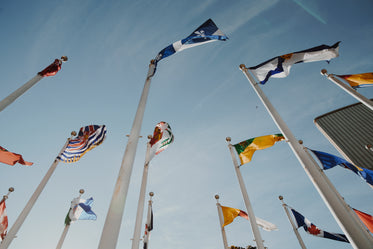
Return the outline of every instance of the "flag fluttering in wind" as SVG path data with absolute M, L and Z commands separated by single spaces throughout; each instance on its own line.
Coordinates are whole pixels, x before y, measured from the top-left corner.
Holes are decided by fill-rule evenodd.
M 260 150 L 268 148 L 274 145 L 276 142 L 281 141 L 285 139 L 283 135 L 281 134 L 272 134 L 274 135 L 269 135 L 252 138 L 241 142 L 237 144 L 233 145 L 239 155 L 240 160 L 242 165 L 251 161 L 253 155 L 256 150 Z
M 354 165 L 350 163 L 346 160 L 342 158 L 323 152 L 313 150 L 309 150 L 314 153 L 321 163 L 323 165 L 323 169 L 327 170 L 328 169 L 332 168 L 338 165 L 345 168 L 349 169 L 362 178 L 369 184 L 373 186 L 373 170 L 371 170 L 364 168 L 359 167 Z
M 224 219 L 224 222 L 223 227 L 232 223 L 235 218 L 239 216 L 246 219 L 247 220 L 249 220 L 249 218 L 247 213 L 239 209 L 233 208 L 231 207 L 221 206 L 222 211 Z M 267 231 L 271 231 L 278 230 L 277 226 L 276 225 L 264 220 L 257 217 L 255 217 L 257 225 L 263 228 L 263 230 Z
M 30 162 L 28 162 L 23 159 L 22 155 L 10 152 L 4 148 L 0 146 L 0 162 L 13 166 L 14 165 L 17 163 L 19 163 L 23 165 L 30 166 L 34 163 Z
M 78 198 L 74 198 L 71 203 L 71 206 L 67 215 L 65 219 L 65 225 L 70 225 L 72 221 L 73 222 L 77 220 L 96 220 L 97 218 L 96 214 L 91 210 L 91 206 L 93 202 L 93 198 L 92 197 L 88 199 L 87 200 Z
M 291 66 L 297 63 L 308 62 L 312 62 L 326 60 L 328 61 L 333 58 L 338 57 L 339 43 L 341 42 L 338 42 L 331 46 L 326 45 L 322 45 L 301 51 L 291 53 L 275 57 L 256 66 L 249 68 L 253 74 L 257 77 L 261 84 L 265 84 L 270 77 L 283 78 L 289 75 Z
M 97 125 L 88 125 L 90 126 L 81 127 L 77 137 L 74 139 L 70 140 L 66 148 L 57 158 L 63 162 L 70 163 L 78 161 L 84 154 L 99 145 L 104 141 L 106 134 L 106 126 L 104 125 L 101 126 Z
M 8 217 L 6 211 L 5 199 L 4 199 L 0 201 L 0 241 L 4 239 L 7 233 L 8 225 Z
M 154 130 L 153 135 L 150 141 L 149 142 L 151 147 L 150 150 L 149 157 L 148 161 L 150 161 L 153 157 L 161 152 L 167 148 L 174 140 L 174 136 L 171 129 L 170 125 L 167 122 L 161 121 L 156 126 Z
M 150 231 L 154 230 L 153 229 L 153 212 L 151 208 L 150 219 L 150 221 L 148 216 L 148 219 L 145 225 L 145 233 L 144 238 L 143 249 L 147 249 L 148 242 L 150 234 Z
M 61 69 L 62 61 L 61 59 L 55 59 L 55 61 L 47 67 L 37 74 L 44 77 L 52 76 L 56 75 L 59 70 Z
M 369 230 L 372 234 L 373 232 L 373 216 L 363 212 L 356 209 L 353 209 L 357 215 L 360 219 L 365 225 Z
M 320 229 L 309 221 L 309 220 L 295 210 L 291 208 L 290 208 L 295 219 L 297 224 L 297 227 L 303 227 L 306 232 L 312 235 L 319 237 L 321 237 L 330 239 L 349 243 L 349 242 L 347 238 L 344 234 L 332 233 L 327 232 Z
M 159 52 L 155 59 L 156 63 L 162 59 L 167 57 L 175 53 L 191 47 L 197 46 L 202 44 L 219 40 L 223 40 L 224 41 L 228 39 L 228 37 L 220 31 L 220 30 L 212 20 L 209 19 L 199 27 L 191 34 L 186 38 L 173 43 Z
M 355 89 L 360 88 L 366 87 L 373 86 L 373 72 L 369 72 L 371 73 L 367 73 L 348 75 L 335 75 L 347 81 L 351 87 Z

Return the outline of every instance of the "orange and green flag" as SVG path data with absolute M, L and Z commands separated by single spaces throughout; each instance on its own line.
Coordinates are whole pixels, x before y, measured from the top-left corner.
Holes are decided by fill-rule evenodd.
M 237 144 L 233 145 L 239 155 L 240 160 L 242 165 L 251 161 L 253 155 L 256 150 L 260 150 L 268 148 L 274 145 L 276 142 L 284 140 L 286 138 L 281 134 L 272 134 L 274 135 L 269 135 L 252 138 L 241 142 Z
M 369 72 L 371 73 L 367 73 L 348 75 L 336 75 L 341 78 L 342 78 L 348 82 L 351 87 L 355 89 L 364 87 L 373 86 L 373 72 Z

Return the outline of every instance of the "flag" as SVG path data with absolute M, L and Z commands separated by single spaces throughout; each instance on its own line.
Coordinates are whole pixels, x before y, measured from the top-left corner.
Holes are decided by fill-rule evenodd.
M 313 150 L 311 150 L 316 156 L 319 160 L 323 166 L 323 169 L 326 170 L 338 165 L 345 168 L 349 169 L 362 178 L 369 184 L 373 186 L 373 170 L 369 170 L 369 169 L 359 167 L 354 165 L 350 163 L 344 159 L 327 153 Z
M 4 148 L 0 146 L 0 162 L 10 165 L 14 166 L 17 163 L 19 163 L 23 165 L 30 166 L 34 163 L 30 162 L 28 162 L 23 159 L 22 155 L 10 152 Z
M 99 145 L 104 141 L 106 134 L 106 126 L 104 125 L 100 126 L 96 125 L 88 125 L 90 126 L 81 127 L 77 137 L 74 139 L 70 140 L 66 148 L 57 158 L 62 161 L 68 163 L 76 162 L 87 152 Z
M 62 62 L 63 61 L 59 59 L 55 59 L 55 61 L 43 70 L 37 74 L 44 77 L 52 76 L 56 75 L 59 70 L 61 69 Z
M 155 59 L 156 63 L 162 59 L 167 57 L 175 53 L 191 47 L 201 45 L 205 43 L 212 42 L 218 40 L 222 40 L 224 41 L 228 39 L 226 35 L 222 33 L 211 19 L 209 19 L 199 27 L 191 34 L 186 38 L 173 43 L 159 52 Z
M 96 220 L 97 217 L 95 213 L 91 210 L 91 206 L 93 202 L 93 198 L 92 197 L 88 199 L 87 200 L 78 198 L 74 198 L 71 203 L 71 206 L 67 215 L 65 219 L 65 225 L 70 225 L 70 223 L 75 221 L 78 220 Z
M 6 211 L 5 199 L 4 199 L 0 201 L 0 238 L 2 241 L 5 237 L 7 233 L 8 223 L 8 217 Z
M 360 219 L 365 225 L 369 230 L 372 234 L 373 232 L 373 216 L 358 210 L 354 209 L 353 209 Z
M 347 81 L 351 87 L 355 89 L 358 88 L 373 86 L 373 72 L 369 72 L 371 73 L 367 73 L 348 75 L 335 75 Z
M 303 227 L 306 232 L 312 235 L 319 237 L 321 237 L 330 239 L 349 243 L 349 242 L 347 238 L 344 234 L 332 233 L 327 232 L 320 229 L 309 221 L 309 220 L 295 210 L 291 208 L 290 208 L 295 219 L 297 224 L 297 227 Z
M 149 142 L 151 147 L 150 149 L 149 158 L 149 162 L 154 156 L 158 154 L 164 150 L 174 141 L 174 137 L 170 126 L 168 123 L 161 121 L 156 126 L 154 130 L 153 135 L 150 141 Z
M 222 211 L 224 219 L 224 222 L 223 227 L 233 222 L 234 219 L 239 216 L 246 219 L 247 220 L 249 220 L 247 213 L 239 209 L 233 208 L 231 207 L 221 206 Z M 257 225 L 263 228 L 263 230 L 270 231 L 278 230 L 277 226 L 269 222 L 264 220 L 257 217 L 255 217 Z
M 338 57 L 339 41 L 332 46 L 322 45 L 301 51 L 291 53 L 275 57 L 256 66 L 249 68 L 253 74 L 257 77 L 261 84 L 265 84 L 270 77 L 281 78 L 287 77 L 290 73 L 290 69 L 293 64 L 305 62 L 311 62 L 324 60 L 328 61 L 333 58 Z
M 233 145 L 239 155 L 240 160 L 242 165 L 251 161 L 253 155 L 256 150 L 260 150 L 268 148 L 274 145 L 275 143 L 276 142 L 281 141 L 285 139 L 283 135 L 281 134 L 275 134 L 273 135 L 269 135 L 252 138 L 241 142 L 237 144 Z
M 154 230 L 153 229 L 153 215 L 152 208 L 150 206 L 151 210 L 150 217 L 150 220 L 148 216 L 148 219 L 145 225 L 145 233 L 144 238 L 143 249 L 147 249 L 148 241 L 149 241 L 150 231 Z

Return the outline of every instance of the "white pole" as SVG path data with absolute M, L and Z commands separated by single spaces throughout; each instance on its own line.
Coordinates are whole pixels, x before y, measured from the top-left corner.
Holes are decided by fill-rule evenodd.
M 9 95 L 1 101 L 0 102 L 0 112 L 13 102 L 24 93 L 38 82 L 44 77 L 38 74 L 37 75 L 27 82 L 22 86 Z M 63 61 L 67 61 L 67 57 L 66 56 L 62 56 L 60 61 L 65 62 Z
M 10 244 L 15 237 L 19 229 L 23 223 L 25 219 L 31 210 L 36 201 L 37 200 L 48 181 L 56 168 L 60 160 L 56 158 L 35 191 L 34 192 L 30 199 L 13 225 L 5 238 L 0 245 L 0 249 L 7 249 Z M 69 142 L 72 137 L 69 137 L 66 142 L 62 148 L 58 156 L 64 151 Z M 71 134 L 73 136 L 77 135 L 75 131 L 74 130 Z
M 144 242 L 143 240 L 144 245 L 144 249 L 147 249 L 149 244 L 149 239 L 150 235 L 149 232 L 151 232 L 147 230 L 149 227 L 151 223 L 152 209 L 152 198 L 154 195 L 153 191 L 148 194 L 150 195 L 150 199 L 148 203 L 147 221 L 146 224 L 147 224 L 145 229 L 144 238 Z
M 328 74 L 326 69 L 322 69 L 321 72 L 322 75 L 326 76 L 329 80 L 333 82 L 338 86 L 349 94 L 363 104 L 372 110 L 373 110 L 373 101 L 372 101 L 365 97 L 354 89 L 348 86 L 338 79 L 334 77 L 334 74 Z
M 61 249 L 64 241 L 66 237 L 68 230 L 70 226 L 70 224 L 65 224 L 65 227 L 58 243 L 56 249 Z M 80 193 L 78 198 L 80 199 L 81 195 L 84 193 L 84 189 L 80 189 L 79 192 Z M 69 215 L 69 214 L 70 213 L 66 214 Z
M 285 123 L 260 88 L 251 75 L 249 74 L 245 65 L 241 64 L 240 68 L 245 75 L 260 99 L 276 124 L 286 139 L 290 147 L 302 166 L 332 214 L 339 225 L 349 240 L 353 248 L 373 248 L 373 239 L 371 235 L 362 229 L 355 217 L 355 216 L 350 215 L 348 206 L 344 202 L 342 198 L 339 198 L 339 194 L 332 190 L 334 190 L 322 176 L 322 171 L 312 157 L 304 150 L 302 145 L 298 142 Z
M 149 142 L 147 143 L 147 147 L 144 166 L 142 179 L 139 197 L 135 225 L 134 233 L 132 243 L 132 249 L 138 249 L 139 247 L 140 240 L 141 234 L 141 228 L 143 217 L 145 199 L 145 195 L 147 182 L 148 173 L 149 165 L 149 155 L 151 146 Z M 151 136 L 149 134 L 148 139 L 151 139 Z
M 283 198 L 282 196 L 279 196 L 280 201 L 281 199 L 282 205 L 290 222 L 292 226 L 294 232 L 302 249 L 306 249 L 306 247 L 298 231 L 298 229 L 290 215 L 289 211 L 286 204 L 284 203 Z
M 229 249 L 228 245 L 227 240 L 225 229 L 223 225 L 224 225 L 224 219 L 221 206 L 219 202 L 219 195 L 215 195 L 215 199 L 217 200 L 217 207 L 218 215 L 220 223 L 220 229 L 222 234 L 223 242 L 224 249 Z
M 144 113 L 148 94 L 150 86 L 151 79 L 154 74 L 155 64 L 153 59 L 150 64 L 147 76 L 136 114 L 129 137 L 122 161 L 116 184 L 104 225 L 99 244 L 98 249 L 115 249 L 117 243 L 124 210 L 124 208 L 128 190 L 135 156 Z
M 234 166 L 238 180 L 246 207 L 249 219 L 253 232 L 256 244 L 257 244 L 258 249 L 264 249 L 264 245 L 257 225 L 256 218 L 253 211 L 249 198 L 239 167 L 238 163 L 233 150 L 233 146 L 230 143 L 231 139 L 232 138 L 228 137 L 226 139 L 228 143 L 228 145 L 231 155 Z

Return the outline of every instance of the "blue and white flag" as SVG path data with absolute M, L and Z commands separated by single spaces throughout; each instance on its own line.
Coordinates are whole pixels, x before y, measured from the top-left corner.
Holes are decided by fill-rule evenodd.
M 291 53 L 275 57 L 256 66 L 249 68 L 253 74 L 257 77 L 261 84 L 265 84 L 270 77 L 281 78 L 287 77 L 290 73 L 290 69 L 293 64 L 305 62 L 310 62 L 326 60 L 328 61 L 331 59 L 339 56 L 339 41 L 332 46 L 322 45 L 305 50 Z
M 373 186 L 373 170 L 370 170 L 365 168 L 361 168 L 350 163 L 344 159 L 327 153 L 313 150 L 310 149 L 316 156 L 319 160 L 323 166 L 323 169 L 329 169 L 334 167 L 338 165 L 345 168 L 349 169 L 362 178 L 369 184 Z
M 70 225 L 70 223 L 75 221 L 78 220 L 96 220 L 97 218 L 96 214 L 91 210 L 91 206 L 93 202 L 93 198 L 92 197 L 88 199 L 87 200 L 78 198 L 75 198 L 72 200 L 70 209 L 65 219 L 65 223 L 66 225 Z
M 297 224 L 297 227 L 303 227 L 306 232 L 312 235 L 319 237 L 321 237 L 330 239 L 349 243 L 349 242 L 347 238 L 344 234 L 332 233 L 327 232 L 320 229 L 309 221 L 309 220 L 295 210 L 291 208 L 290 208 L 295 219 Z
M 156 63 L 162 59 L 167 57 L 175 53 L 191 47 L 197 46 L 208 42 L 212 42 L 218 40 L 222 40 L 224 41 L 228 39 L 226 35 L 222 33 L 211 19 L 209 19 L 199 27 L 191 34 L 186 38 L 173 43 L 159 52 L 155 59 Z

